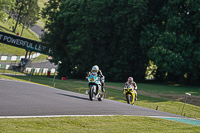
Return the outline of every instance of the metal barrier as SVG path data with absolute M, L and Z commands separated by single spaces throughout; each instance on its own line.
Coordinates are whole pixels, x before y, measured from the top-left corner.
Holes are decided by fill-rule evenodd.
M 16 56 L 18 55 L 10 54 L 0 53 L 0 61 L 10 61 L 8 60 L 13 61 L 19 61 L 23 58 L 25 58 L 25 56 Z M 31 55 L 30 54 L 30 59 L 33 59 L 41 55 L 40 53 L 35 53 Z
M 23 71 L 25 74 L 32 75 L 47 75 L 48 71 L 50 71 L 50 73 L 54 73 L 56 69 L 54 68 L 58 67 L 52 63 L 48 62 L 50 61 L 46 59 L 35 58 L 37 59 L 33 59 L 31 63 L 24 68 L 23 67 Z M 0 64 L 0 73 L 2 74 L 6 74 L 8 73 L 13 74 L 17 74 L 15 73 L 20 72 L 21 68 L 20 65 L 20 61 L 5 60 L 4 62 L 4 60 L 2 61 L 1 59 Z

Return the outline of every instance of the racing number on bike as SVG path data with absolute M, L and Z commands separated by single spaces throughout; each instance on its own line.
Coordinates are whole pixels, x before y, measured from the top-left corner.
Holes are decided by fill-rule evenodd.
M 94 78 L 92 78 L 91 77 L 90 82 L 94 82 Z

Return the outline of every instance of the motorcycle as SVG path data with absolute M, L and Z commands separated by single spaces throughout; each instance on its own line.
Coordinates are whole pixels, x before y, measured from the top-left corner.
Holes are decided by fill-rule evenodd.
M 98 77 L 97 73 L 91 73 L 89 77 L 88 76 L 89 86 L 89 97 L 92 102 L 93 100 L 98 99 L 100 101 L 104 100 L 103 99 L 104 92 L 103 94 L 102 90 L 102 86 L 100 81 L 100 77 Z
M 130 85 L 127 86 L 127 87 L 123 89 L 124 93 L 125 99 L 126 100 L 128 104 L 132 104 L 133 105 L 135 101 L 135 93 L 134 86 Z

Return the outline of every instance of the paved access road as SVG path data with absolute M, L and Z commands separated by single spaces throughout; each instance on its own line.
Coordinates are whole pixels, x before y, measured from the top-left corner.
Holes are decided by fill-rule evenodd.
M 44 33 L 45 30 L 36 24 L 32 27 L 28 27 L 39 36 L 41 37 Z
M 159 111 L 133 105 L 128 105 L 128 104 L 105 99 L 101 102 L 97 100 L 95 101 L 90 101 L 88 95 L 71 92 L 44 86 L 23 82 L 0 79 L 0 116 L 31 116 L 54 115 L 126 115 L 149 116 L 154 116 L 177 117 L 183 117 L 177 115 Z

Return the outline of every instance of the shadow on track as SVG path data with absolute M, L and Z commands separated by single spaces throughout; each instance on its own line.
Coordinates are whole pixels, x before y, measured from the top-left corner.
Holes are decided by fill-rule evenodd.
M 89 98 L 85 98 L 77 96 L 65 94 L 59 93 L 54 93 L 57 94 L 70 97 L 75 98 L 81 99 L 85 100 L 90 101 Z

